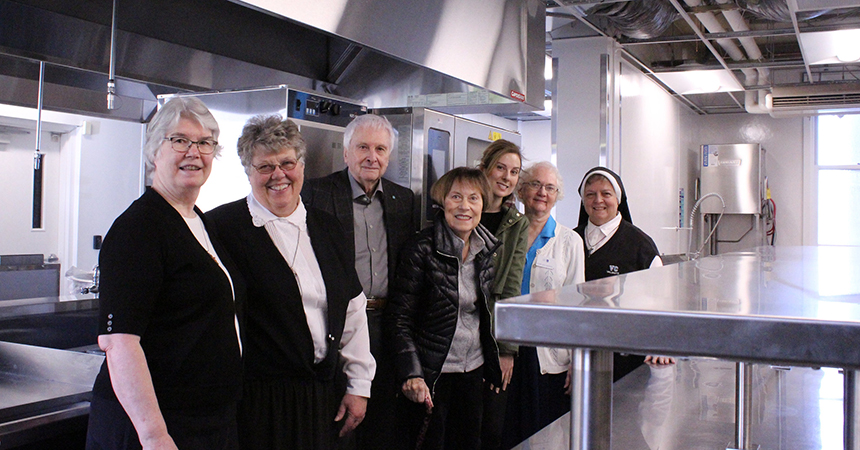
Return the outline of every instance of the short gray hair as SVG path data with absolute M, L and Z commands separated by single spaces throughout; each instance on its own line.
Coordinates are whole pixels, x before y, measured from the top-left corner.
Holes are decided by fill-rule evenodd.
M 184 118 L 195 121 L 205 128 L 209 130 L 216 142 L 221 131 L 218 124 L 206 105 L 196 97 L 176 97 L 169 101 L 159 109 L 147 126 L 143 150 L 147 175 L 149 175 L 155 167 L 154 162 L 158 155 L 163 141 L 167 134 L 177 126 L 181 118 Z M 219 155 L 222 148 L 219 144 L 215 149 L 215 156 Z
M 557 181 L 558 194 L 556 201 L 562 200 L 564 196 L 564 185 L 563 178 L 556 166 L 547 161 L 540 161 L 533 164 L 527 169 L 521 171 L 518 191 L 523 189 L 527 183 L 529 183 L 534 180 L 534 174 L 538 169 L 543 168 L 548 170 L 555 174 Z
M 289 119 L 284 120 L 279 114 L 272 115 L 260 115 L 253 117 L 247 121 L 237 142 L 237 152 L 246 174 L 250 175 L 251 163 L 255 154 L 260 151 L 271 154 L 280 152 L 281 150 L 291 148 L 295 150 L 298 162 L 303 162 L 306 154 L 306 144 L 295 122 Z
M 398 134 L 389 121 L 383 116 L 372 114 L 364 114 L 353 119 L 347 126 L 344 132 L 343 141 L 344 149 L 348 149 L 354 132 L 359 128 L 364 128 L 382 130 L 388 131 L 390 138 L 390 144 L 389 151 L 393 152 L 396 149 Z

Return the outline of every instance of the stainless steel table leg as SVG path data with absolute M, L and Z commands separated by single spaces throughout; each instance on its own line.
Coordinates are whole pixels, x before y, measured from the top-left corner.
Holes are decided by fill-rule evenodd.
M 609 351 L 574 348 L 573 353 L 573 360 L 571 378 L 571 416 L 570 450 L 609 450 L 612 412 L 612 384 L 613 354 Z
M 844 417 L 844 429 L 843 433 L 844 439 L 844 448 L 847 450 L 860 450 L 860 414 L 858 414 L 858 407 L 860 407 L 860 393 L 857 388 L 858 376 L 859 372 L 855 370 L 843 369 L 844 381 L 844 395 L 843 399 Z
M 750 432 L 752 421 L 751 413 L 752 407 L 752 382 L 753 368 L 751 363 L 741 362 L 736 363 L 736 392 L 735 411 L 736 425 L 734 447 L 735 449 L 750 450 L 757 448 L 752 445 Z

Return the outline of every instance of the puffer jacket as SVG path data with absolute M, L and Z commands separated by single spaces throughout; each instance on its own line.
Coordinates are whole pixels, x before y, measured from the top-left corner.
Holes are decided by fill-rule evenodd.
M 396 374 L 399 385 L 411 378 L 422 377 L 433 393 L 453 339 L 457 323 L 459 307 L 458 275 L 461 258 L 455 243 L 455 238 L 440 213 L 433 225 L 423 230 L 407 243 L 402 250 L 385 319 L 386 332 L 394 352 Z M 495 385 L 501 385 L 498 347 L 491 333 L 490 313 L 487 301 L 490 297 L 494 276 L 492 261 L 494 253 L 500 250 L 501 244 L 487 229 L 480 225 L 475 231 L 486 244 L 484 249 L 475 256 L 476 285 L 480 287 L 478 310 L 480 314 L 480 336 L 484 358 L 484 377 Z

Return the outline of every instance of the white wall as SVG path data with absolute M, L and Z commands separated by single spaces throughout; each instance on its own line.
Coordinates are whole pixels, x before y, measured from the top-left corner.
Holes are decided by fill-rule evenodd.
M 557 90 L 554 94 L 554 99 L 557 154 L 557 165 L 565 183 L 565 198 L 558 203 L 556 207 L 558 222 L 571 228 L 577 226 L 580 204 L 580 200 L 576 191 L 584 173 L 591 168 L 598 165 L 600 161 L 601 122 L 600 111 L 601 98 L 600 93 L 600 58 L 602 54 L 611 54 L 611 40 L 607 38 L 586 38 L 578 39 L 557 40 L 553 42 L 553 58 L 558 60 L 557 81 Z
M 0 199 L 0 209 L 3 213 L 0 223 L 0 254 L 30 253 L 55 254 L 60 258 L 62 274 L 72 265 L 88 270 L 97 262 L 98 252 L 92 248 L 92 235 L 105 235 L 113 221 L 142 191 L 141 139 L 144 128 L 141 124 L 46 111 L 42 114 L 43 126 L 41 150 L 45 154 L 44 221 L 44 230 L 31 230 L 33 159 L 36 110 L 28 108 L 3 106 L 0 115 L 2 119 L 31 129 L 31 134 L 11 134 L 11 144 L 0 146 L 0 183 L 4 192 Z
M 136 123 L 99 119 L 94 121 L 90 119 L 93 125 L 93 133 L 89 135 L 79 135 L 80 161 L 80 179 L 77 266 L 90 269 L 97 262 L 98 252 L 92 245 L 93 236 L 97 235 L 104 236 L 116 217 L 124 211 L 142 192 L 143 187 L 141 151 L 143 138 L 144 125 Z
M 603 156 L 606 166 L 618 172 L 624 181 L 634 222 L 653 238 L 662 253 L 678 253 L 686 250 L 687 232 L 679 230 L 680 213 L 679 190 L 683 187 L 687 196 L 693 184 L 689 176 L 691 147 L 688 131 L 693 114 L 637 70 L 616 56 L 610 40 L 601 38 L 559 40 L 553 44 L 553 57 L 558 59 L 557 90 L 554 94 L 557 110 L 556 124 L 557 164 L 564 178 L 567 197 L 557 208 L 558 221 L 569 226 L 577 226 L 580 200 L 576 190 L 584 173 L 591 168 L 600 164 Z M 608 55 L 610 84 L 608 88 L 611 99 L 606 113 L 608 118 L 605 155 L 601 155 L 601 101 L 600 56 Z
M 38 253 L 47 256 L 60 253 L 58 234 L 59 227 L 60 179 L 60 139 L 53 140 L 47 131 L 42 131 L 41 150 L 43 154 L 43 228 L 32 230 L 33 180 L 34 153 L 36 142 L 35 127 L 28 134 L 6 134 L 11 143 L 0 146 L 0 187 L 3 193 L 0 198 L 0 254 L 19 254 Z
M 536 121 L 520 121 L 518 127 L 522 137 L 522 151 L 525 159 L 523 163 L 525 168 L 536 162 L 541 161 L 552 161 L 551 120 L 538 120 Z
M 608 167 L 619 172 L 627 188 L 633 221 L 654 239 L 662 253 L 682 253 L 687 251 L 688 231 L 678 229 L 681 222 L 680 188 L 684 190 L 683 222 L 685 226 L 694 202 L 695 181 L 698 176 L 699 148 L 702 144 L 738 143 L 761 143 L 767 150 L 766 173 L 777 208 L 777 245 L 802 245 L 803 227 L 803 120 L 799 118 L 775 119 L 765 115 L 741 114 L 699 116 L 661 89 L 647 77 L 615 55 L 610 43 L 601 38 L 558 40 L 553 44 L 553 57 L 558 58 L 557 91 L 554 95 L 557 106 L 556 126 L 558 167 L 565 178 L 567 197 L 557 208 L 558 221 L 569 226 L 576 226 L 580 200 L 575 191 L 583 173 L 600 162 L 600 54 L 610 54 L 613 97 L 609 113 L 610 133 L 606 155 Z M 737 238 L 749 225 L 749 221 L 734 222 L 730 216 L 720 227 L 720 239 Z M 721 244 L 720 252 L 742 249 L 757 244 L 748 238 L 737 245 Z M 523 143 L 532 142 L 536 138 L 530 137 Z
M 621 62 L 618 67 L 620 120 L 616 127 L 619 146 L 619 163 L 617 170 L 624 182 L 633 223 L 652 237 L 661 253 L 673 254 L 685 252 L 689 230 L 681 230 L 680 189 L 684 189 L 686 210 L 687 195 L 691 193 L 693 184 L 689 175 L 691 148 L 689 130 L 685 125 L 693 119 L 694 114 L 640 72 L 625 62 Z

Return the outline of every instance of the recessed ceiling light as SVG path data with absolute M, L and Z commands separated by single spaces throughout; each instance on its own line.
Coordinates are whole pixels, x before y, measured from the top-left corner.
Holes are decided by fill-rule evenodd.
M 839 36 L 837 37 L 835 53 L 837 59 L 842 62 L 848 63 L 860 60 L 860 44 L 857 43 L 860 41 L 860 29 L 855 29 L 853 30 L 841 30 Z
M 860 60 L 860 46 L 858 42 L 860 38 L 860 29 L 846 29 L 846 30 L 800 33 L 800 42 L 807 61 L 810 65 L 852 63 Z

